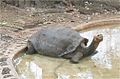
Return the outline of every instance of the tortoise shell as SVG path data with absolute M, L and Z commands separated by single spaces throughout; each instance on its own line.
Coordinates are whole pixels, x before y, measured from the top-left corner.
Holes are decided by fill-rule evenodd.
M 45 27 L 43 28 L 36 33 L 31 36 L 28 41 L 30 42 L 28 43 L 31 43 L 37 53 L 44 55 L 50 56 L 53 57 L 60 57 L 69 53 L 71 53 L 75 51 L 80 44 L 81 42 L 85 42 L 87 45 L 88 39 L 84 38 L 81 36 L 80 36 L 79 32 L 77 32 L 74 30 L 68 27 Z

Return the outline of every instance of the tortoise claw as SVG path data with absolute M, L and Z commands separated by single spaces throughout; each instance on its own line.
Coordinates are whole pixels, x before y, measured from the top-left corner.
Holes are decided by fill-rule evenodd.
M 79 63 L 79 61 L 71 60 L 70 61 L 70 62 L 75 64 Z

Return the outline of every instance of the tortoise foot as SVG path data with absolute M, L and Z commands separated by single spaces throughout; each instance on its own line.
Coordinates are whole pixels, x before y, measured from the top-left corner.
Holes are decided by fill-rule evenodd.
M 79 61 L 83 56 L 84 55 L 80 52 L 79 52 L 75 54 L 70 61 L 71 62 L 76 64 L 80 62 Z
M 76 64 L 80 62 L 77 60 L 72 60 L 71 58 L 70 62 Z

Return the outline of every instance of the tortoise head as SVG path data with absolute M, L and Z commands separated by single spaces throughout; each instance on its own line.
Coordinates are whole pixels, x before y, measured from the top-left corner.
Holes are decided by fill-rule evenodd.
M 99 35 L 94 36 L 93 41 L 98 43 L 102 41 L 103 39 L 103 35 L 101 34 L 97 34 Z
M 97 34 L 99 35 L 94 36 L 93 40 L 89 46 L 85 48 L 84 52 L 84 56 L 88 56 L 93 55 L 97 53 L 96 49 L 101 41 L 103 40 L 103 35 L 101 34 Z M 83 45 L 82 45 L 82 46 L 86 47 Z

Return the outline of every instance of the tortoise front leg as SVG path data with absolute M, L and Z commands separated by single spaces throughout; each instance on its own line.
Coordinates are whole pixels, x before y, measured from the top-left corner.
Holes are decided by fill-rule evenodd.
M 83 53 L 81 52 L 77 52 L 71 59 L 70 61 L 73 63 L 79 63 L 79 60 L 83 57 Z
M 26 54 L 35 54 L 35 49 L 31 46 L 27 48 L 29 49 L 26 51 Z
M 68 59 L 70 59 L 76 54 L 72 52 L 72 53 L 67 54 L 63 56 L 63 58 Z

